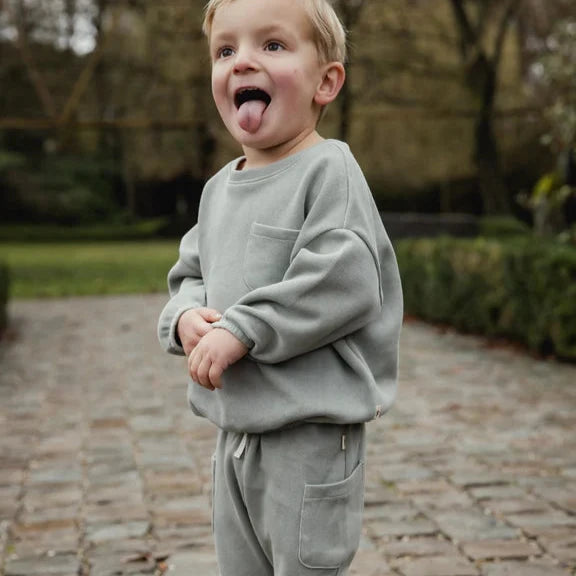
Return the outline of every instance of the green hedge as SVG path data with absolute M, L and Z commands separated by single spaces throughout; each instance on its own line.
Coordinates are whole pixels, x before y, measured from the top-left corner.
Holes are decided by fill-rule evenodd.
M 8 320 L 8 314 L 7 310 L 9 291 L 9 274 L 7 265 L 0 260 L 0 338 L 7 326 Z
M 517 239 L 505 241 L 483 239 L 467 240 L 450 238 L 401 240 L 396 247 L 403 284 L 406 312 L 429 321 L 449 324 L 460 330 L 495 337 L 505 337 L 523 343 L 533 350 L 545 354 L 554 354 L 561 358 L 576 360 L 576 250 L 570 247 L 539 242 L 532 239 Z
M 478 219 L 479 230 L 479 234 L 484 237 L 503 239 L 507 239 L 520 236 L 528 236 L 532 234 L 531 228 L 525 223 L 511 216 L 485 216 Z
M 145 220 L 128 224 L 118 223 L 105 223 L 97 225 L 75 226 L 67 226 L 24 224 L 0 224 L 0 242 L 15 242 L 22 243 L 29 242 L 33 243 L 42 242 L 113 242 L 121 240 L 127 241 L 152 239 L 160 235 L 168 220 L 164 218 Z

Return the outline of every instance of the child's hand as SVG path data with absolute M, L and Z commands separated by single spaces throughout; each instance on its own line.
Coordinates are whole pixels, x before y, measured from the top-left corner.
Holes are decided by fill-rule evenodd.
M 217 327 L 205 335 L 189 356 L 188 364 L 190 375 L 194 381 L 209 390 L 221 388 L 221 375 L 227 367 L 244 357 L 248 352 L 248 348 L 239 340 L 227 330 Z
M 203 336 L 213 329 L 211 324 L 221 319 L 221 315 L 217 310 L 206 308 L 198 308 L 189 310 L 182 314 L 178 322 L 177 331 L 185 353 L 188 357 L 198 344 Z

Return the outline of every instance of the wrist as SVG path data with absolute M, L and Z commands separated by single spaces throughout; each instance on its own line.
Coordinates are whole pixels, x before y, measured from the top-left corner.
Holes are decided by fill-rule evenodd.
M 249 350 L 253 348 L 255 343 L 239 328 L 233 323 L 224 317 L 216 322 L 214 322 L 212 326 L 216 329 L 223 329 L 229 332 L 236 338 Z

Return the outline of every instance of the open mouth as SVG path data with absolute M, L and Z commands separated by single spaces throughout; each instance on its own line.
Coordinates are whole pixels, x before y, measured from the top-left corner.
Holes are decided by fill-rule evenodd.
M 237 90 L 234 96 L 234 101 L 237 111 L 237 120 L 240 127 L 246 132 L 252 134 L 257 133 L 261 126 L 263 121 L 264 115 L 271 101 L 271 97 L 262 89 L 254 87 L 247 87 Z
M 234 99 L 235 105 L 238 110 L 245 102 L 255 101 L 263 101 L 267 108 L 271 101 L 271 97 L 264 91 L 258 88 L 245 88 L 236 92 Z

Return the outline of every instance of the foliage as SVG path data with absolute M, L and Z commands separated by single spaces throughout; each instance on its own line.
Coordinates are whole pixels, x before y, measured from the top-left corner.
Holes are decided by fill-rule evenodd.
M 559 21 L 546 41 L 545 46 L 545 51 L 533 66 L 533 73 L 545 102 L 545 115 L 549 124 L 549 131 L 544 138 L 544 142 L 556 150 L 562 150 L 576 146 L 576 19 L 568 19 Z
M 576 249 L 527 239 L 502 241 L 483 239 L 468 240 L 444 238 L 436 239 L 402 240 L 396 247 L 403 283 L 406 311 L 429 321 L 447 323 L 461 330 L 493 337 L 505 337 L 522 343 L 538 353 L 553 353 L 562 358 L 576 360 Z
M 538 181 L 530 195 L 522 194 L 518 197 L 519 202 L 533 213 L 534 231 L 538 237 L 556 237 L 566 230 L 567 224 L 564 214 L 565 205 L 576 192 L 576 187 L 566 184 L 562 175 L 557 171 L 544 174 Z
M 32 130 L 31 126 L 63 122 L 57 128 L 35 133 L 40 141 L 50 136 L 60 145 L 113 150 L 126 191 L 132 190 L 136 201 L 131 204 L 140 207 L 141 181 L 170 181 L 184 175 L 203 181 L 225 162 L 240 153 L 238 145 L 229 139 L 210 97 L 210 66 L 200 28 L 204 0 L 169 2 L 82 0 L 76 1 L 16 0 L 0 5 L 0 19 L 5 11 L 6 41 L 0 43 L 0 82 L 10 88 L 0 92 L 0 121 L 16 130 Z M 482 19 L 477 46 L 469 50 L 470 59 L 460 58 L 461 41 L 449 0 L 369 2 L 365 0 L 336 0 L 350 31 L 353 60 L 347 85 L 353 106 L 349 111 L 350 144 L 369 179 L 382 178 L 390 183 L 387 190 L 431 188 L 436 182 L 473 177 L 473 122 L 478 109 L 477 95 L 466 86 L 464 67 L 496 34 L 501 18 L 500 1 L 490 0 L 491 11 L 476 11 L 477 2 L 463 2 L 473 24 Z M 509 112 L 523 104 L 516 37 L 505 43 L 498 87 L 498 141 L 505 156 L 534 138 L 530 129 L 514 130 L 525 118 Z M 329 107 L 320 131 L 327 137 L 338 135 L 346 93 L 342 93 L 340 103 Z M 21 18 L 8 9 L 8 4 L 20 6 Z
M 576 146 L 576 19 L 572 17 L 558 19 L 542 46 L 539 56 L 531 67 L 531 71 L 534 82 L 535 94 L 542 109 L 547 128 L 542 140 L 559 160 L 554 170 L 544 174 L 539 180 L 530 195 L 520 196 L 519 201 L 530 209 L 533 215 L 536 234 L 542 237 L 551 237 L 556 236 L 569 237 L 565 215 L 565 207 L 570 198 L 575 196 L 576 188 L 576 166 L 575 162 Z
M 2 219 L 25 219 L 37 222 L 49 222 L 61 224 L 83 224 L 100 221 L 109 218 L 119 211 L 119 207 L 114 196 L 114 173 L 103 158 L 97 156 L 84 154 L 50 154 L 40 159 L 32 157 L 23 159 L 21 154 L 8 154 L 0 149 L 0 159 L 6 159 L 6 177 L 0 172 L 0 183 L 12 189 L 11 198 L 3 200 L 7 204 Z
M 131 242 L 36 244 L 0 243 L 0 259 L 8 263 L 11 273 L 11 294 L 13 298 L 59 297 L 99 294 L 142 293 L 166 291 L 166 274 L 178 257 L 178 244 L 174 241 Z
M 9 293 L 9 271 L 7 265 L 0 259 L 0 339 L 3 332 L 7 326 L 8 320 L 8 313 L 7 309 Z
M 501 238 L 503 239 L 512 237 L 525 236 L 531 234 L 531 229 L 527 224 L 516 218 L 509 216 L 486 216 L 479 219 L 479 232 L 481 236 L 492 238 Z
M 25 159 L 23 155 L 8 151 L 0 149 L 0 177 L 16 169 L 22 169 L 25 165 Z
M 167 221 L 163 218 L 145 220 L 133 223 L 110 223 L 94 225 L 78 226 L 30 225 L 8 225 L 0 226 L 0 242 L 23 243 L 54 242 L 106 242 L 134 240 L 148 240 L 156 238 L 166 227 Z
M 576 224 L 573 224 L 570 228 L 562 232 L 556 239 L 559 243 L 563 244 L 576 246 Z

